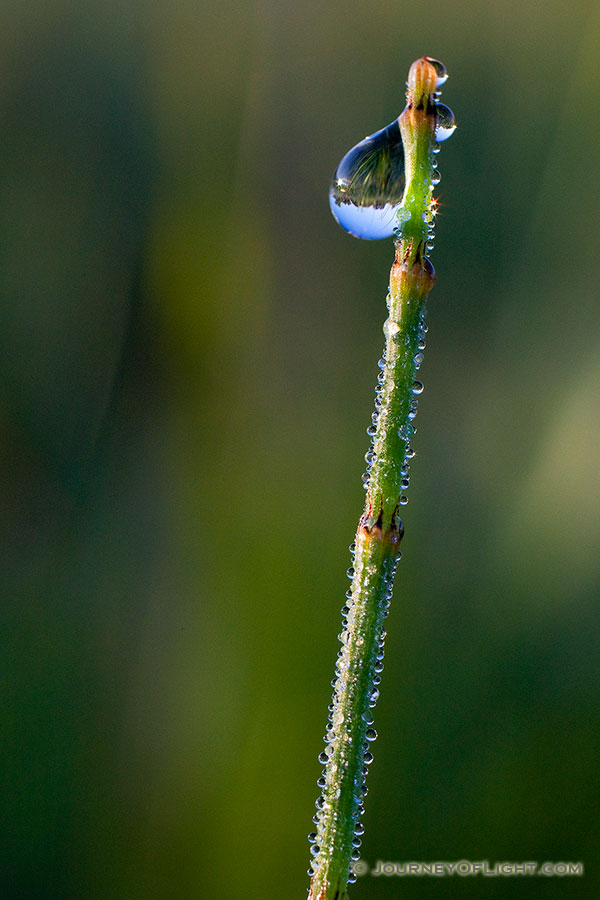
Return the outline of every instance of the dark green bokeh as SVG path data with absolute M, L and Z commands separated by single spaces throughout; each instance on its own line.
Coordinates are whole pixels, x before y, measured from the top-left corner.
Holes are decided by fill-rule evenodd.
M 597 897 L 598 838 L 600 488 L 598 470 L 600 373 L 596 177 L 600 140 L 598 73 L 600 23 L 592 2 L 429 4 L 276 3 L 53 3 L 5 4 L 0 12 L 0 371 L 2 515 L 3 853 L 0 894 L 8 900 L 304 897 L 310 824 L 351 540 L 363 501 L 360 482 L 377 370 L 392 244 L 355 241 L 334 224 L 326 200 L 331 173 L 346 150 L 400 113 L 409 64 L 423 53 L 442 59 L 452 75 L 443 92 L 460 126 L 439 157 L 442 176 L 429 337 L 404 545 L 392 610 L 366 817 L 365 860 L 583 860 L 584 879 L 360 879 L 353 897 Z

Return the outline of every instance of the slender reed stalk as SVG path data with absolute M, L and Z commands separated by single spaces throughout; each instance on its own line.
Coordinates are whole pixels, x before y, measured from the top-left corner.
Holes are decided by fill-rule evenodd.
M 415 379 L 425 344 L 425 301 L 435 281 L 434 269 L 425 253 L 431 247 L 434 214 L 433 186 L 439 179 L 435 166 L 436 140 L 448 136 L 454 127 L 451 111 L 438 104 L 438 86 L 445 78 L 445 68 L 435 61 L 423 57 L 411 66 L 407 88 L 407 104 L 398 121 L 404 150 L 405 190 L 396 214 L 395 259 L 391 269 L 387 302 L 389 315 L 383 327 L 386 339 L 378 386 L 371 449 L 367 456 L 366 501 L 353 544 L 354 566 L 348 571 L 352 581 L 343 612 L 344 622 L 326 738 L 326 747 L 319 758 L 325 768 L 318 783 L 323 792 L 317 801 L 316 830 L 310 837 L 312 858 L 309 900 L 342 900 L 348 883 L 356 880 L 350 864 L 359 857 L 360 836 L 364 830 L 360 822 L 366 788 L 367 765 L 373 760 L 368 746 L 375 737 L 372 712 L 378 696 L 379 674 L 383 668 L 384 622 L 390 602 L 403 531 L 400 509 L 406 502 L 409 461 L 414 455 L 410 445 L 417 400 L 423 386 Z

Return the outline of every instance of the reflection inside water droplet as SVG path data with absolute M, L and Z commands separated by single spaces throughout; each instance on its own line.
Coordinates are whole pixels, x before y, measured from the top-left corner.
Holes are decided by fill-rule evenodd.
M 453 133 L 456 128 L 456 122 L 454 114 L 450 108 L 441 103 L 436 105 L 436 125 L 435 136 L 437 142 L 441 142 L 449 138 Z
M 405 184 L 404 169 L 404 154 L 399 124 L 397 119 L 385 128 L 367 137 L 353 148 L 343 157 L 334 174 L 330 188 L 329 199 L 331 211 L 340 225 L 353 236 L 373 240 L 392 236 L 398 224 L 397 213 L 403 196 Z
M 437 87 L 439 87 L 445 83 L 448 78 L 448 74 L 445 65 L 439 61 L 430 57 L 426 57 L 427 61 L 433 66 L 436 71 L 437 77 Z

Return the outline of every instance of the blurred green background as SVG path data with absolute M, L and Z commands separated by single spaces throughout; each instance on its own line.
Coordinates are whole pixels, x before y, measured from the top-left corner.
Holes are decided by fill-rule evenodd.
M 0 12 L 0 380 L 3 818 L 0 896 L 5 900 L 155 900 L 303 898 L 320 753 L 352 537 L 363 499 L 361 479 L 379 357 L 392 242 L 356 242 L 334 223 L 327 204 L 328 179 L 345 150 L 401 112 L 408 65 L 424 53 L 444 60 L 451 74 L 442 98 L 455 111 L 460 127 L 442 151 L 433 295 L 405 539 L 392 611 L 365 823 L 364 860 L 584 861 L 584 879 L 360 879 L 352 898 L 598 897 L 600 429 L 600 336 L 597 171 L 600 159 L 599 18 L 595 2 L 528 2 L 329 3 L 306 1 L 3 2 Z

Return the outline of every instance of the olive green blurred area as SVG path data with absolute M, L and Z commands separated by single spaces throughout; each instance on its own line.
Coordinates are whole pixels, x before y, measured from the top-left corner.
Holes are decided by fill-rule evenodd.
M 351 542 L 362 504 L 362 481 L 393 242 L 356 241 L 336 226 L 327 206 L 328 179 L 347 149 L 400 114 L 409 64 L 422 54 L 440 58 L 451 73 L 443 94 L 460 126 L 442 150 L 435 262 L 438 280 L 429 302 L 429 331 L 403 552 L 390 619 L 362 851 L 364 861 L 583 861 L 583 878 L 360 878 L 350 898 L 597 897 L 599 852 L 600 336 L 597 170 L 600 160 L 599 17 L 592 1 L 411 3 L 298 0 L 86 3 L 5 2 L 0 9 L 0 339 L 2 798 L 2 900 L 220 900 L 305 897 L 311 820 Z

